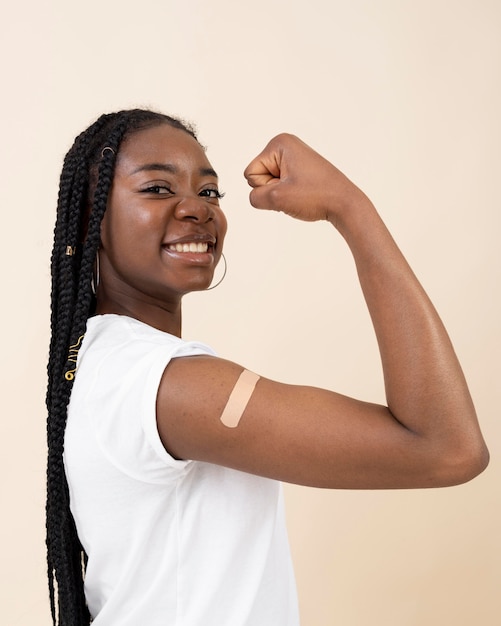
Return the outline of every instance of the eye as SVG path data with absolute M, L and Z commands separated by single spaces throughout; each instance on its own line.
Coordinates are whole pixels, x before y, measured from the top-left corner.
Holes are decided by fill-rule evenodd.
M 216 189 L 209 188 L 201 191 L 199 195 L 203 197 L 207 197 L 213 199 L 219 199 L 223 198 L 225 194 L 220 192 Z
M 165 195 L 172 194 L 172 190 L 166 185 L 163 185 L 157 184 L 155 185 L 151 185 L 141 190 L 141 193 L 149 193 L 157 195 Z

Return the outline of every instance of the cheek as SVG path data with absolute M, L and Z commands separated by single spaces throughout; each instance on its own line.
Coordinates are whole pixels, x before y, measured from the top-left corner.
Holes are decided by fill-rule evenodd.
M 150 246 L 155 243 L 160 241 L 162 231 L 160 221 L 155 215 L 150 212 L 145 211 L 138 208 L 121 206 L 120 209 L 110 208 L 104 216 L 101 228 L 101 238 L 102 246 L 111 251 L 126 253 L 136 251 L 140 251 L 142 246 L 146 244 Z

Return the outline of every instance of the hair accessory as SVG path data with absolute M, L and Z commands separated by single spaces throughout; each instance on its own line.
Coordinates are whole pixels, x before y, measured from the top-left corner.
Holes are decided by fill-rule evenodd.
M 222 253 L 221 252 L 221 256 L 224 262 L 224 269 L 223 274 L 219 281 L 215 284 L 211 286 L 210 286 L 205 290 L 211 290 L 215 288 L 221 284 L 225 277 L 227 272 L 227 262 L 224 254 Z
M 73 380 L 76 370 L 76 366 L 79 348 L 84 335 L 81 335 L 75 345 L 70 346 L 69 351 L 68 358 L 67 360 L 75 364 L 75 369 L 69 370 L 65 373 L 65 379 L 69 381 Z
M 96 256 L 94 267 L 95 272 L 93 271 L 91 282 L 91 286 L 92 292 L 96 297 L 97 293 L 97 290 L 99 286 L 100 282 L 100 270 L 99 255 L 99 251 L 97 251 Z
M 71 256 L 75 254 L 76 252 L 76 247 L 74 246 L 67 245 L 65 254 L 68 256 Z
M 113 149 L 109 146 L 105 146 L 102 151 L 101 153 L 101 157 L 104 157 L 104 154 L 106 150 L 107 150 L 111 151 L 114 155 L 116 154 L 114 149 Z

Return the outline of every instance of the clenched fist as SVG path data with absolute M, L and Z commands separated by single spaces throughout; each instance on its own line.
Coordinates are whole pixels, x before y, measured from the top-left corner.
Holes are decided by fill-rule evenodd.
M 297 137 L 289 134 L 280 134 L 271 140 L 264 149 L 245 169 L 244 175 L 252 189 L 249 202 L 256 208 L 283 212 L 295 218 L 307 221 L 328 220 L 336 226 L 346 213 L 359 203 L 369 201 L 364 193 L 333 165 Z

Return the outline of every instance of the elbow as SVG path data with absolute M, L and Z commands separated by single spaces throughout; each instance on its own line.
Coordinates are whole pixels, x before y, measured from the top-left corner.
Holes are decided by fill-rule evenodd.
M 489 463 L 489 452 L 486 445 L 481 436 L 475 443 L 470 442 L 460 447 L 456 447 L 441 455 L 440 467 L 437 478 L 439 484 L 436 486 L 452 486 L 462 484 L 468 482 L 483 472 L 487 467 Z
M 464 465 L 465 479 L 461 482 L 467 482 L 482 473 L 487 467 L 489 463 L 490 457 L 488 449 L 483 439 L 477 445 L 475 450 L 470 453 L 469 458 L 466 459 Z

